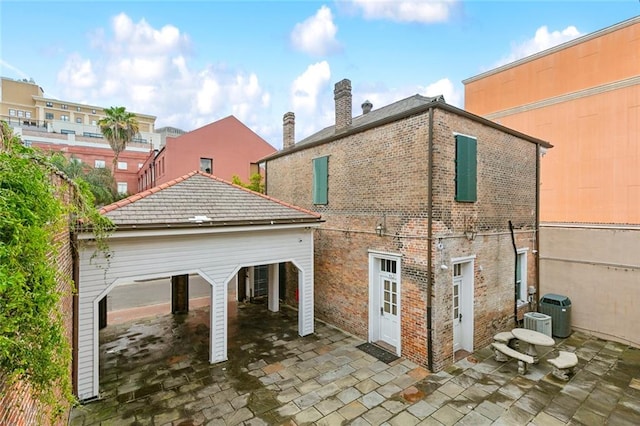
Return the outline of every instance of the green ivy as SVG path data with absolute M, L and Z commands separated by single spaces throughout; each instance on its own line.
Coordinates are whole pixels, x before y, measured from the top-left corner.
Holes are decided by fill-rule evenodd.
M 62 275 L 55 261 L 61 246 L 55 237 L 68 226 L 73 226 L 72 219 L 77 219 L 95 229 L 103 249 L 111 224 L 93 206 L 93 197 L 86 184 L 67 182 L 73 189 L 56 186 L 52 182 L 51 176 L 56 170 L 36 151 L 23 146 L 19 138 L 12 135 L 6 123 L 2 122 L 2 138 L 0 142 L 0 374 L 10 384 L 18 380 L 28 382 L 39 400 L 52 407 L 52 416 L 58 416 L 66 406 L 65 401 L 73 402 L 69 370 L 71 351 L 65 335 L 63 320 L 58 304 L 62 296 L 57 283 L 67 281 L 72 288 L 71 277 Z M 60 199 L 67 195 L 76 194 L 64 202 Z

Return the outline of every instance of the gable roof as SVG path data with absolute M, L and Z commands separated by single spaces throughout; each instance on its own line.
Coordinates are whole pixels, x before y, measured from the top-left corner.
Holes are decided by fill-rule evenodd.
M 400 100 L 388 105 L 353 118 L 352 123 L 349 129 L 357 129 L 398 114 L 430 103 L 436 101 L 444 101 L 444 97 L 441 95 L 433 97 L 427 97 L 417 94 L 410 97 Z M 326 138 L 335 134 L 335 125 L 332 125 L 296 143 L 296 145 L 303 145 L 315 142 Z
M 112 220 L 118 228 L 151 228 L 252 225 L 304 223 L 321 222 L 320 215 L 252 191 L 206 173 L 196 171 L 104 207 L 99 212 Z
M 353 118 L 351 126 L 336 133 L 334 124 L 296 143 L 291 147 L 276 152 L 261 159 L 261 161 L 269 161 L 309 147 L 331 142 L 338 139 L 408 117 L 415 114 L 423 113 L 432 108 L 439 108 L 510 134 L 549 149 L 553 146 L 545 141 L 525 134 L 469 112 L 465 110 L 446 103 L 443 96 L 427 97 L 417 94 L 380 108 Z

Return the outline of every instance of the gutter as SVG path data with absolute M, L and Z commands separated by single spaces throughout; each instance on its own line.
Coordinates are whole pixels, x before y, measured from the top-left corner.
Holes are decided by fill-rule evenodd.
M 536 275 L 535 284 L 536 291 L 533 302 L 535 307 L 534 311 L 537 311 L 537 303 L 540 293 L 540 251 L 539 253 L 540 243 L 539 241 L 540 237 L 540 183 L 541 169 L 540 171 L 541 163 L 541 150 L 540 146 L 537 146 L 536 153 L 536 199 L 535 222 L 535 241 L 534 245 L 535 255 Z
M 427 196 L 428 232 L 427 239 L 428 243 L 427 250 L 427 292 L 426 296 L 427 300 L 427 366 L 429 371 L 433 372 L 433 360 L 432 315 L 433 317 L 431 298 L 433 282 L 432 266 L 433 240 L 432 230 L 433 178 L 433 106 L 429 110 L 428 157 L 428 192 Z

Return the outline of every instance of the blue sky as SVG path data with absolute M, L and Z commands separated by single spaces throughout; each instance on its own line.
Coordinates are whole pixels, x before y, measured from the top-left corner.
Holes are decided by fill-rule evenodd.
M 125 106 L 129 111 L 157 116 L 156 127 L 170 125 L 189 131 L 232 114 L 277 148 L 282 146 L 282 115 L 289 110 L 296 113 L 296 141 L 334 122 L 333 86 L 339 79 L 350 78 L 353 89 L 354 116 L 360 113 L 360 104 L 367 98 L 376 108 L 417 93 L 429 96 L 443 94 L 448 103 L 464 107 L 464 80 L 484 71 L 639 15 L 639 0 L 587 1 L 389 1 L 375 0 L 323 1 L 91 1 L 0 1 L 0 75 L 13 79 L 32 78 L 49 97 L 101 106 Z

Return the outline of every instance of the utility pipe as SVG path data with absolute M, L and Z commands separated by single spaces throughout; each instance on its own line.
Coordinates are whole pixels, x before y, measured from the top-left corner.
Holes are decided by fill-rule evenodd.
M 426 296 L 427 302 L 427 364 L 429 371 L 433 372 L 433 360 L 432 315 L 432 307 L 431 298 L 433 281 L 432 260 L 432 247 L 433 243 L 432 228 L 432 214 L 433 210 L 432 206 L 433 198 L 433 124 L 433 106 L 429 110 L 428 145 L 428 192 L 427 196 L 428 224 L 428 233 L 427 238 L 428 242 L 427 251 L 427 292 Z
M 514 320 L 516 327 L 518 326 L 517 313 L 517 303 L 518 299 L 517 284 L 516 286 L 517 280 L 517 273 L 518 265 L 517 256 L 518 258 L 517 248 L 515 240 L 514 230 L 513 225 L 511 220 L 509 220 L 509 226 L 514 253 L 515 258 L 514 273 Z

